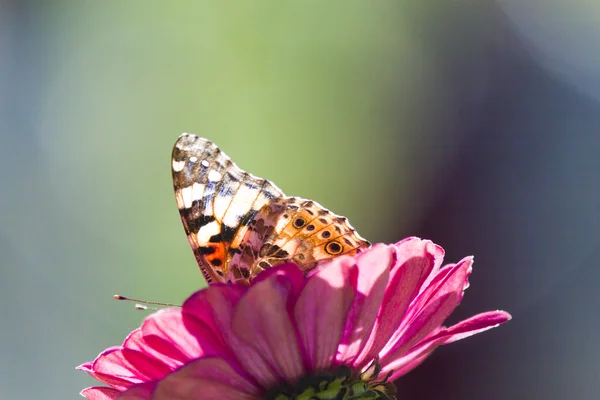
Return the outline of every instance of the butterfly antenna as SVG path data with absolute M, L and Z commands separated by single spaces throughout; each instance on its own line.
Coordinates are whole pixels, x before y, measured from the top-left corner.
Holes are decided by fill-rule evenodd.
M 159 309 L 155 307 L 147 307 L 147 305 L 157 305 L 163 307 L 181 307 L 181 305 L 170 303 L 157 302 L 135 299 L 134 299 L 119 295 L 113 295 L 114 299 L 124 301 L 128 301 L 138 303 L 140 303 L 135 305 L 136 310 L 145 310 L 156 311 Z

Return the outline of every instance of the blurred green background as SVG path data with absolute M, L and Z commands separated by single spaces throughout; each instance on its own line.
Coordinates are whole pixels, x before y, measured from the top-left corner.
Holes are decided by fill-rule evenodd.
M 453 320 L 496 307 L 512 312 L 516 319 L 500 329 L 438 351 L 426 364 L 397 382 L 402 399 L 591 399 L 599 396 L 600 350 L 596 338 L 600 329 L 597 256 L 600 245 L 599 137 L 600 99 L 599 7 L 595 2 L 517 1 L 280 2 L 42 1 L 0 0 L 0 297 L 0 399 L 69 399 L 94 381 L 73 368 L 121 341 L 146 315 L 111 299 L 114 293 L 151 300 L 179 303 L 204 284 L 182 229 L 172 191 L 169 160 L 172 145 L 181 131 L 211 138 L 245 170 L 272 180 L 288 194 L 312 199 L 349 218 L 356 230 L 373 242 L 394 242 L 410 234 L 430 238 L 446 248 L 448 263 L 474 253 L 476 262 L 472 285 Z

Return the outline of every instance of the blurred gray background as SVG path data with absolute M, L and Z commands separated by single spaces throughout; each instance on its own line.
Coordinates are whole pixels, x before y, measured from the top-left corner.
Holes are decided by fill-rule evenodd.
M 114 292 L 144 299 L 178 303 L 204 284 L 188 245 L 176 210 L 170 178 L 170 149 L 180 132 L 189 131 L 212 139 L 244 169 L 275 181 L 287 194 L 311 198 L 349 219 L 362 235 L 374 242 L 393 242 L 412 234 L 432 239 L 446 249 L 448 263 L 474 253 L 476 261 L 469 291 L 449 323 L 481 311 L 499 308 L 512 312 L 514 320 L 501 328 L 439 350 L 419 368 L 397 382 L 401 399 L 597 399 L 600 394 L 600 293 L 600 195 L 598 173 L 600 166 L 600 3 L 590 1 L 500 0 L 364 2 L 360 1 L 298 2 L 257 1 L 253 3 L 129 1 L 0 1 L 0 297 L 0 399 L 72 399 L 94 381 L 73 368 L 109 346 L 118 344 L 146 315 L 111 299 Z

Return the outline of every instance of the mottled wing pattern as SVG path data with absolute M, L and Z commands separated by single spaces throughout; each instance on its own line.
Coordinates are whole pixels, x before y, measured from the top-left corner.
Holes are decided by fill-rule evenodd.
M 279 188 L 267 180 L 261 179 L 241 170 L 213 143 L 205 139 L 189 134 L 182 134 L 173 148 L 172 159 L 172 168 L 175 197 L 189 242 L 203 274 L 208 283 L 228 281 L 231 272 L 227 265 L 231 255 L 239 247 L 249 225 L 256 213 L 266 204 L 283 195 Z
M 345 218 L 334 214 L 317 203 L 313 201 L 295 197 L 282 197 L 264 206 L 262 210 L 255 216 L 256 226 L 268 226 L 270 229 L 252 229 L 247 231 L 244 242 L 248 243 L 246 251 L 235 255 L 230 262 L 234 265 L 251 265 L 250 275 L 255 276 L 266 268 L 289 261 L 293 262 L 300 266 L 303 270 L 308 271 L 316 267 L 319 263 L 344 254 L 353 255 L 362 250 L 369 247 L 370 243 L 358 235 Z
M 208 283 L 219 282 L 237 282 L 247 284 L 261 271 L 272 266 L 289 261 L 296 263 L 306 271 L 311 270 L 321 262 L 345 254 L 354 254 L 370 246 L 369 242 L 360 237 L 345 218 L 334 214 L 313 201 L 294 197 L 287 197 L 270 181 L 256 177 L 240 169 L 210 141 L 188 134 L 182 134 L 173 148 L 172 165 L 174 187 L 177 203 L 188 238 L 202 272 Z

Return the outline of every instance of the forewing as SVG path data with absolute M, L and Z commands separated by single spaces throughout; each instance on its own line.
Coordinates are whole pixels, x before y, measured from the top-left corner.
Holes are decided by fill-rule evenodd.
M 201 270 L 208 283 L 227 282 L 240 275 L 240 271 L 231 269 L 229 263 L 233 254 L 242 251 L 238 248 L 244 245 L 243 240 L 255 216 L 267 204 L 283 196 L 282 191 L 269 181 L 252 175 L 242 170 L 211 141 L 191 134 L 182 134 L 174 145 L 172 156 L 172 170 L 175 195 L 177 204 L 188 239 Z

